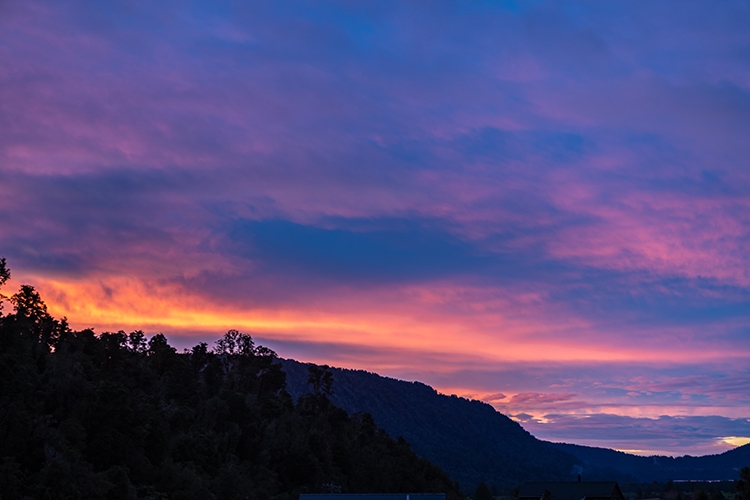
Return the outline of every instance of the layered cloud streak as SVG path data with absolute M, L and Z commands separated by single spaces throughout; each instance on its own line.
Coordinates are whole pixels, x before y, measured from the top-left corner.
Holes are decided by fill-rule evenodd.
M 16 278 L 38 286 L 56 313 L 68 316 L 74 326 L 168 332 L 177 343 L 209 338 L 232 326 L 247 330 L 288 355 L 419 379 L 445 390 L 476 396 L 505 395 L 492 403 L 545 437 L 576 440 L 573 428 L 606 429 L 608 419 L 700 417 L 715 441 L 747 432 L 744 426 L 721 427 L 750 416 L 745 384 L 750 350 L 750 145 L 749 8 L 740 2 L 713 9 L 699 3 L 662 4 L 584 3 L 574 8 L 553 3 L 443 4 L 440 8 L 389 2 L 373 6 L 280 4 L 129 4 L 127 9 L 64 2 L 4 4 L 0 34 L 0 252 L 8 258 Z M 623 436 L 617 448 L 689 453 L 689 439 L 652 445 Z M 606 443 L 580 430 L 581 439 Z

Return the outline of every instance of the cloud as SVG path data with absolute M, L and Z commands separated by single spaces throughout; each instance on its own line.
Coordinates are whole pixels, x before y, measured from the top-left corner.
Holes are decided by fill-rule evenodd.
M 733 419 L 717 416 L 661 416 L 657 418 L 638 418 L 608 414 L 573 415 L 549 414 L 540 419 L 528 418 L 522 420 L 524 428 L 539 438 L 560 442 L 571 441 L 592 446 L 607 447 L 635 451 L 641 454 L 654 454 L 658 453 L 674 455 L 690 454 L 699 455 L 723 452 L 736 446 L 731 443 L 733 436 L 750 436 L 750 426 L 746 419 Z
M 502 393 L 498 392 L 496 393 L 488 394 L 484 395 L 481 399 L 483 401 L 491 404 L 491 403 L 505 399 L 506 399 L 507 396 Z
M 557 403 L 563 401 L 569 401 L 577 395 L 572 393 L 554 394 L 526 393 L 520 393 L 513 396 L 510 401 L 511 404 L 540 404 Z
M 396 1 L 357 6 L 335 1 L 314 5 L 129 3 L 127 8 L 66 2 L 35 1 L 2 6 L 0 35 L 0 250 L 14 270 L 14 278 L 37 284 L 56 314 L 67 315 L 74 326 L 105 328 L 140 325 L 182 339 L 208 338 L 228 327 L 243 327 L 297 356 L 383 370 L 466 394 L 490 394 L 496 406 L 517 415 L 606 414 L 636 417 L 719 410 L 726 419 L 748 413 L 745 359 L 750 351 L 750 238 L 748 152 L 750 73 L 746 65 L 750 11 L 741 2 L 716 8 L 684 1 L 680 8 L 612 2 L 572 6 L 552 3 L 446 4 L 430 8 Z

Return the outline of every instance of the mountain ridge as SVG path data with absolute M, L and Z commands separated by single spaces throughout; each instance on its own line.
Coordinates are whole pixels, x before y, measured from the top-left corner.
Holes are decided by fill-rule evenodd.
M 534 437 L 519 425 L 486 403 L 438 393 L 434 388 L 420 382 L 407 382 L 360 370 L 331 368 L 333 375 L 333 392 L 330 398 L 334 404 L 352 414 L 364 412 L 370 413 L 376 423 L 394 438 L 403 437 L 417 453 L 439 466 L 462 485 L 462 491 L 471 492 L 483 481 L 497 492 L 509 492 L 521 482 L 535 480 L 573 480 L 577 471 L 578 460 L 570 454 L 553 449 Z M 282 360 L 283 368 L 287 375 L 287 390 L 294 399 L 307 393 L 307 365 L 293 360 Z
M 640 456 L 606 448 L 592 447 L 568 443 L 559 443 L 549 442 L 553 447 L 577 457 L 584 465 L 588 464 L 607 463 L 611 467 L 647 481 L 690 480 L 731 480 L 737 478 L 742 467 L 750 464 L 750 445 L 745 445 L 717 454 L 698 456 L 687 455 L 679 457 L 673 457 L 660 455 Z
M 588 480 L 615 480 L 628 483 L 659 481 L 674 479 L 701 480 L 737 479 L 739 468 L 750 465 L 750 444 L 720 454 L 700 457 L 643 457 L 605 448 L 597 448 L 565 443 L 554 443 L 537 439 L 520 425 L 484 402 L 442 394 L 423 382 L 408 382 L 366 371 L 332 367 L 333 383 L 331 401 L 351 414 L 370 413 L 376 424 L 395 438 L 402 436 L 416 452 L 442 468 L 469 493 L 481 482 L 487 483 L 495 493 L 510 491 L 524 481 L 554 481 L 575 480 L 580 473 Z M 282 367 L 287 374 L 287 391 L 295 399 L 309 392 L 307 384 L 307 364 L 295 360 L 281 359 Z

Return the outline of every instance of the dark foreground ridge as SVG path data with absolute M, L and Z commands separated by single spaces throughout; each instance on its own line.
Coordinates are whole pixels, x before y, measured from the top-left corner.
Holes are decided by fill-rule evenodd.
M 457 488 L 443 471 L 415 454 L 404 440 L 393 440 L 366 415 L 351 415 L 329 403 L 326 373 L 313 370 L 313 392 L 294 402 L 285 389 L 285 376 L 273 351 L 254 344 L 250 337 L 231 330 L 211 349 L 203 343 L 179 354 L 160 334 L 147 341 L 142 332 L 94 334 L 91 330 L 73 331 L 64 322 L 52 318 L 34 288 L 25 286 L 9 300 L 15 312 L 0 316 L 0 499 L 35 498 L 58 499 L 261 499 L 297 500 L 299 494 L 334 486 L 344 492 L 447 492 L 449 500 L 457 499 Z
M 471 492 L 484 481 L 495 494 L 509 492 L 520 483 L 530 481 L 573 481 L 579 473 L 588 481 L 617 481 L 621 484 L 676 480 L 737 480 L 741 468 L 750 465 L 750 444 L 718 455 L 699 457 L 642 457 L 606 449 L 554 443 L 538 440 L 519 425 L 486 403 L 441 394 L 423 383 L 402 381 L 359 370 L 333 368 L 332 402 L 350 413 L 369 412 L 377 424 L 394 437 L 403 436 L 416 452 L 438 465 L 460 483 L 464 491 Z M 305 382 L 306 365 L 293 360 L 282 360 L 288 382 L 287 389 L 295 399 L 309 392 Z
M 379 494 L 304 494 L 300 495 L 299 500 L 446 500 L 446 495 L 438 493 L 427 493 L 385 494 L 381 493 Z

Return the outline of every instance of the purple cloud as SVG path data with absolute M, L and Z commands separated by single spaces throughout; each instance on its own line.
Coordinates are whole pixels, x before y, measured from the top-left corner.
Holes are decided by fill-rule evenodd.
M 738 444 L 731 438 L 745 435 L 745 441 L 750 440 L 750 422 L 746 419 L 733 419 L 716 416 L 662 416 L 655 418 L 641 418 L 608 414 L 571 415 L 561 414 L 548 414 L 539 420 L 522 414 L 519 419 L 527 430 L 538 437 L 558 442 L 575 441 L 580 444 L 599 447 L 613 448 L 645 455 L 698 455 L 717 454 L 732 448 Z
M 437 6 L 385 2 L 366 7 L 333 1 L 322 4 L 130 3 L 120 6 L 37 1 L 2 5 L 0 23 L 0 253 L 8 258 L 16 277 L 35 283 L 76 326 L 114 327 L 122 318 L 141 321 L 183 343 L 215 334 L 222 317 L 242 322 L 285 354 L 374 369 L 491 399 L 500 409 L 518 415 L 616 414 L 627 420 L 644 408 L 650 417 L 712 411 L 732 421 L 749 415 L 746 359 L 750 351 L 750 178 L 746 166 L 750 128 L 750 67 L 748 61 L 750 9 L 742 2 L 710 7 L 700 2 L 665 3 L 593 2 L 573 6 L 554 3 L 448 3 Z M 135 308 L 133 301 L 144 293 L 159 307 Z M 205 323 L 174 319 L 196 313 Z M 94 311 L 74 307 L 80 301 L 97 305 Z M 701 423 L 721 429 L 721 419 Z

